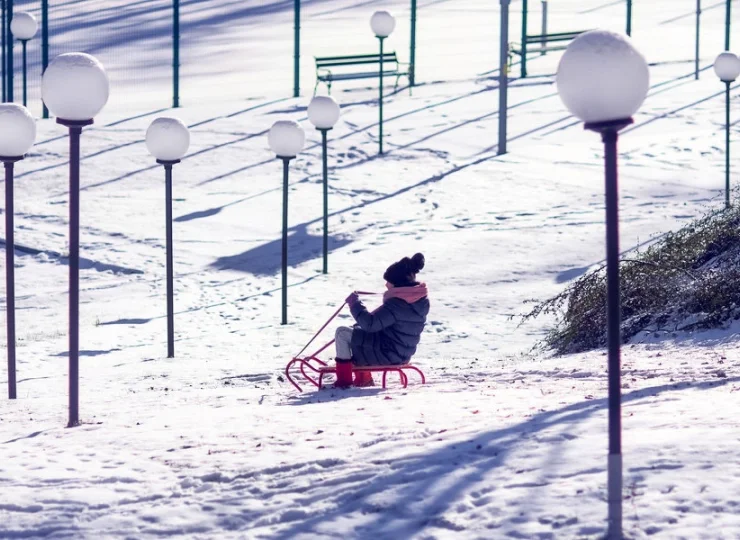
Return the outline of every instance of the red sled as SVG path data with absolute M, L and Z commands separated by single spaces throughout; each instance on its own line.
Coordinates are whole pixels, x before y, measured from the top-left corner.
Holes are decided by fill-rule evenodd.
M 333 344 L 333 339 L 311 355 L 300 357 L 303 353 L 328 325 L 333 319 L 337 317 L 346 304 L 344 302 L 296 356 L 288 363 L 285 369 L 286 379 L 300 392 L 304 391 L 291 374 L 291 370 L 298 370 L 304 379 L 319 389 L 323 388 L 324 378 L 327 374 L 335 375 L 336 371 L 335 366 L 329 365 L 318 356 Z M 414 371 L 420 376 L 422 385 L 426 382 L 425 375 L 417 366 L 410 364 L 402 365 L 360 366 L 353 366 L 353 372 L 383 372 L 382 388 L 386 389 L 388 373 L 397 372 L 404 389 L 408 387 L 408 376 L 406 371 Z M 359 292 L 356 294 L 368 295 L 376 293 Z

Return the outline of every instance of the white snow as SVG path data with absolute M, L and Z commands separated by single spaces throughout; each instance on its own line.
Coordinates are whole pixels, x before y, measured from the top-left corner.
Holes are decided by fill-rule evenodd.
M 306 148 L 290 166 L 289 325 L 280 324 L 281 165 L 267 145 L 267 133 L 278 118 L 305 124 L 313 81 L 312 54 L 375 51 L 377 42 L 366 24 L 377 7 L 394 12 L 400 23 L 386 45 L 407 60 L 408 2 L 305 2 L 303 97 L 291 99 L 292 12 L 265 13 L 258 1 L 238 2 L 239 18 L 230 2 L 215 0 L 187 19 L 210 22 L 198 34 L 200 63 L 183 57 L 185 107 L 173 112 L 191 129 L 191 148 L 175 172 L 176 359 L 166 359 L 164 175 L 145 146 L 145 132 L 166 101 L 168 81 L 129 79 L 111 51 L 99 55 L 111 75 L 111 102 L 81 137 L 81 427 L 67 429 L 67 307 L 68 139 L 54 120 L 38 121 L 39 140 L 27 159 L 16 165 L 18 400 L 0 400 L 0 538 L 388 538 L 393 539 L 600 538 L 606 530 L 607 390 L 605 351 L 555 358 L 532 349 L 553 320 L 518 321 L 534 299 L 553 295 L 604 258 L 603 145 L 564 109 L 553 83 L 560 52 L 530 61 L 530 79 L 511 81 L 508 155 L 497 157 L 496 27 L 499 4 L 485 0 L 429 1 L 419 7 L 419 87 L 391 94 L 385 102 L 385 156 L 377 156 L 377 89 L 373 81 L 338 83 L 332 88 L 343 114 L 330 134 L 330 275 L 321 275 L 322 197 L 320 132 L 307 128 Z M 629 538 L 740 538 L 739 366 L 738 324 L 728 330 L 676 336 L 643 335 L 623 348 L 624 526 Z M 635 10 L 634 43 L 651 64 L 651 87 L 644 104 L 620 139 L 621 246 L 635 251 L 711 209 L 722 208 L 724 195 L 724 87 L 710 70 L 724 42 L 724 10 L 708 7 L 703 13 L 702 76 L 693 77 L 693 5 L 657 0 Z M 382 290 L 382 273 L 390 263 L 419 251 L 427 256 L 422 278 L 431 290 L 432 312 L 415 362 L 425 370 L 429 384 L 376 388 L 295 392 L 281 370 L 352 290 Z M 550 29 L 624 28 L 624 5 L 563 0 L 551 6 Z M 158 15 L 128 4 L 119 10 L 128 27 Z M 151 40 L 141 57 L 167 64 L 166 41 Z M 521 21 L 512 9 L 512 37 Z M 335 325 L 350 322 L 345 311 Z

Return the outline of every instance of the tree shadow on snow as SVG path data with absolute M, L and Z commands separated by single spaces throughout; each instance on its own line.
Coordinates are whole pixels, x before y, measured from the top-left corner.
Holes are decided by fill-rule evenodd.
M 555 427 L 561 427 L 559 436 L 569 439 L 576 436 L 569 433 L 574 425 L 608 408 L 608 398 L 602 398 L 575 403 L 556 410 L 541 412 L 518 424 L 489 432 L 467 441 L 457 442 L 430 453 L 421 453 L 401 459 L 378 459 L 369 461 L 367 465 L 378 469 L 378 474 L 359 485 L 348 483 L 352 486 L 342 490 L 333 476 L 329 476 L 324 487 L 321 482 L 314 482 L 311 490 L 295 502 L 297 506 L 308 505 L 320 498 L 325 511 L 313 513 L 306 519 L 298 520 L 272 537 L 289 540 L 301 534 L 320 534 L 331 529 L 332 522 L 340 522 L 356 511 L 366 516 L 376 516 L 366 525 L 356 528 L 356 534 L 363 537 L 373 534 L 388 538 L 402 538 L 419 532 L 434 522 L 442 520 L 445 513 L 452 512 L 463 494 L 472 491 L 477 484 L 483 489 L 487 473 L 505 464 L 510 454 L 529 438 L 536 434 Z M 683 383 L 663 385 L 637 390 L 623 395 L 622 403 L 626 404 L 678 391 L 711 389 L 740 381 L 740 377 L 696 383 Z M 392 519 L 369 500 L 383 492 L 396 496 L 395 514 Z M 593 535 L 602 532 L 600 524 L 583 524 L 577 534 Z M 532 490 L 531 497 L 545 488 L 540 484 L 524 485 L 513 477 L 511 481 L 519 488 L 528 487 Z M 552 477 L 557 478 L 553 470 L 542 471 Z M 585 471 L 581 474 L 606 472 L 606 466 L 602 471 Z M 529 521 L 525 515 L 516 517 L 523 522 Z M 406 503 L 413 501 L 413 509 Z M 534 521 L 539 516 L 530 516 Z
M 219 270 L 234 270 L 259 275 L 273 275 L 281 270 L 282 258 L 282 237 L 278 239 L 256 247 L 240 254 L 219 258 L 209 266 Z M 323 242 L 323 236 L 309 234 L 306 227 L 299 227 L 288 237 L 288 266 L 295 266 L 322 256 Z M 352 241 L 348 238 L 329 236 L 329 250 L 332 251 L 344 247 Z

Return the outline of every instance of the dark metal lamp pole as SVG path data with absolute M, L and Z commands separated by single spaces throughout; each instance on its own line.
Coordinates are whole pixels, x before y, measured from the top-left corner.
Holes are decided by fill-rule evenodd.
M 180 163 L 180 160 L 163 160 L 157 159 L 157 163 L 163 165 L 165 170 L 166 188 L 166 239 L 167 309 L 168 358 L 174 358 L 175 354 L 174 349 L 174 271 L 173 248 L 173 229 L 172 206 L 172 173 L 173 165 Z
M 15 313 L 14 244 L 14 198 L 13 194 L 14 172 L 14 164 L 24 157 L 8 157 L 2 156 L 0 160 L 4 163 L 5 173 L 6 252 L 6 309 L 8 364 L 8 383 L 9 399 L 16 399 L 17 395 L 16 384 L 16 346 Z
M 23 91 L 23 107 L 27 106 L 27 44 L 28 40 L 20 40 L 22 44 L 22 57 Z
M 277 156 L 283 163 L 283 209 L 282 232 L 282 301 L 282 314 L 281 325 L 287 325 L 287 273 L 288 261 L 287 257 L 288 247 L 288 201 L 289 179 L 289 163 L 296 156 Z
M 68 128 L 70 140 L 70 209 L 69 250 L 69 418 L 68 427 L 73 427 L 79 425 L 79 227 L 80 205 L 80 140 L 83 127 L 93 125 L 93 120 L 67 120 L 58 118 L 56 122 Z
M 383 57 L 385 36 L 375 36 L 379 39 L 380 49 L 379 74 L 379 154 L 383 155 L 383 87 L 384 65 Z
M 411 87 L 415 86 L 416 80 L 416 38 L 417 16 L 417 0 L 411 0 L 411 19 L 410 42 L 410 57 L 409 80 L 409 84 Z
M 327 155 L 328 151 L 327 137 L 328 131 L 333 128 L 318 128 L 322 136 L 322 161 L 323 183 L 323 255 L 323 274 L 328 274 L 328 159 Z
M 726 138 L 725 177 L 726 183 L 725 204 L 727 209 L 729 209 L 731 205 L 730 200 L 730 91 L 731 81 L 724 81 L 726 86 L 725 99 L 726 119 L 725 124 Z
M 621 441 L 621 363 L 620 358 L 621 336 L 620 286 L 619 277 L 619 238 L 617 144 L 619 131 L 633 122 L 632 118 L 611 121 L 585 124 L 585 129 L 600 133 L 605 147 L 607 273 L 607 326 L 608 360 L 609 447 L 608 462 L 608 493 L 609 539 L 622 539 L 622 464 Z

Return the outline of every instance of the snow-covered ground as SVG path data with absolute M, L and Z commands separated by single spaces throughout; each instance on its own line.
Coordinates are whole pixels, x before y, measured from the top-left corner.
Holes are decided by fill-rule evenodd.
M 321 275 L 321 174 L 319 137 L 305 119 L 313 81 L 309 55 L 321 54 L 308 37 L 302 99 L 290 99 L 291 12 L 283 5 L 273 18 L 281 36 L 227 40 L 228 17 L 203 36 L 202 53 L 217 76 L 191 72 L 185 107 L 174 112 L 192 128 L 192 151 L 175 170 L 176 359 L 166 360 L 163 172 L 147 153 L 142 137 L 156 110 L 140 80 L 114 76 L 111 104 L 82 136 L 81 427 L 66 430 L 67 340 L 67 137 L 53 120 L 39 121 L 38 146 L 16 168 L 17 311 L 19 400 L 0 402 L 0 537 L 141 538 L 168 535 L 210 538 L 598 538 L 606 528 L 606 358 L 603 351 L 557 359 L 530 351 L 552 320 L 518 323 L 530 299 L 552 295 L 604 258 L 603 157 L 600 140 L 567 114 L 552 83 L 559 53 L 532 60 L 528 79 L 511 82 L 508 155 L 497 158 L 497 82 L 487 67 L 498 56 L 495 38 L 487 50 L 483 30 L 497 38 L 498 3 L 467 0 L 420 2 L 420 19 L 437 34 L 420 33 L 420 87 L 392 94 L 385 105 L 386 156 L 377 157 L 377 90 L 362 83 L 335 86 L 344 114 L 331 135 L 331 274 Z M 740 476 L 738 407 L 740 343 L 735 329 L 633 344 L 624 348 L 625 531 L 633 538 L 740 538 Z M 635 249 L 723 203 L 723 86 L 711 72 L 711 60 L 722 49 L 724 9 L 705 8 L 702 78 L 693 80 L 693 3 L 661 0 L 635 10 L 635 41 L 653 65 L 649 97 L 620 141 L 622 249 Z M 387 265 L 417 251 L 425 252 L 432 310 L 417 359 L 428 375 L 428 385 L 298 393 L 282 377 L 282 368 L 352 290 L 380 290 Z M 298 119 L 307 129 L 308 147 L 291 168 L 289 326 L 280 326 L 281 165 L 267 149 L 267 129 L 278 118 Z M 374 47 L 373 37 L 362 39 L 371 12 L 386 7 L 407 18 L 407 2 L 306 1 L 307 29 L 323 25 L 357 49 Z M 573 0 L 551 7 L 551 28 L 623 27 L 623 6 L 605 3 L 588 9 Z M 212 88 L 259 88 L 248 99 L 225 95 L 207 99 Z M 240 54 L 253 76 L 239 72 L 219 47 Z M 246 19 L 268 20 L 257 2 L 244 2 Z M 405 57 L 406 23 L 389 43 Z M 222 15 L 236 8 L 222 0 Z M 512 35 L 519 18 L 513 7 Z

